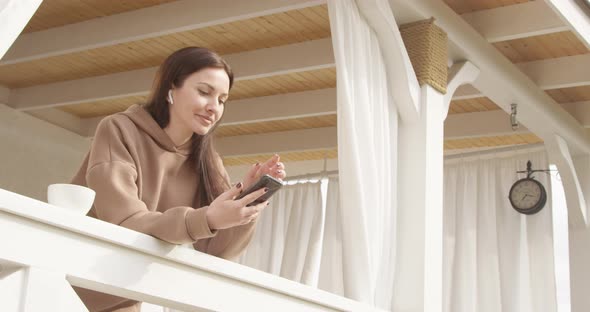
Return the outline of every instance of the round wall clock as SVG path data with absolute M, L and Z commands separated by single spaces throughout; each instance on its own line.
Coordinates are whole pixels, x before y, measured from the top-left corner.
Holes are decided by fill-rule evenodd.
M 527 177 L 516 181 L 512 186 L 509 193 L 509 200 L 514 209 L 519 212 L 528 215 L 537 213 L 545 206 L 547 198 L 547 194 L 543 185 L 538 181 L 531 177 Z

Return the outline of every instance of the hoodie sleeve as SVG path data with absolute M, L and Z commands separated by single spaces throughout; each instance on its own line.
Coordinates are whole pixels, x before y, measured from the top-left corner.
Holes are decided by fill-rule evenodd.
M 217 231 L 210 231 L 205 215 L 207 207 L 196 209 L 184 206 L 173 207 L 163 212 L 149 211 L 145 203 L 139 199 L 137 182 L 137 171 L 130 153 L 127 148 L 119 127 L 111 119 L 100 124 L 97 130 L 91 151 L 89 165 L 86 175 L 86 184 L 96 192 L 94 207 L 96 215 L 99 219 L 150 235 L 168 242 L 178 244 L 193 243 L 197 240 L 214 236 Z
M 217 231 L 217 235 L 214 237 L 197 241 L 194 245 L 195 249 L 215 256 L 230 260 L 236 260 L 247 247 L 252 240 L 257 222 L 257 219 L 255 221 L 247 224 Z M 219 154 L 217 164 L 221 172 L 230 186 L 229 177 Z

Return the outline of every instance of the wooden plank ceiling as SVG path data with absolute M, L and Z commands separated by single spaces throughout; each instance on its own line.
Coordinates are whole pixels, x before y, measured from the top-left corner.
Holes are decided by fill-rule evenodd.
M 289 11 L 144 39 L 11 64 L 0 64 L 0 84 L 10 88 L 23 88 L 51 83 L 80 79 L 158 66 L 168 54 L 179 48 L 191 45 L 208 47 L 224 55 L 280 46 L 330 37 L 330 26 L 326 4 Z M 45 0 L 25 29 L 25 33 L 29 33 L 163 4 L 174 0 L 108 1 L 98 0 Z M 332 67 L 237 81 L 231 95 L 231 100 L 251 98 L 336 87 L 336 69 Z M 514 63 L 542 60 L 590 53 L 572 32 L 562 32 L 492 43 L 494 47 Z M 287 118 L 263 122 L 225 125 L 219 126 L 218 135 L 224 137 L 336 126 L 336 114 L 323 116 Z M 86 102 L 57 107 L 62 111 L 82 119 L 96 118 L 124 110 L 132 104 L 144 102 L 145 96 L 133 96 Z M 461 149 L 541 142 L 534 134 L 520 134 L 446 140 L 445 149 Z M 524 3 L 528 0 L 444 0 L 457 14 L 462 14 Z M 451 103 L 450 114 L 457 114 L 498 110 L 498 106 L 485 96 L 456 100 Z M 548 94 L 560 103 L 590 100 L 590 85 L 548 90 Z M 286 153 L 282 156 L 285 161 L 308 160 L 338 157 L 335 148 Z M 227 165 L 247 164 L 264 158 L 269 155 L 249 155 L 238 157 L 229 157 L 225 159 Z
M 135 10 L 165 3 L 177 0 L 139 0 L 127 1 L 105 0 L 83 0 L 79 1 L 65 0 L 44 0 L 41 4 L 35 14 L 29 22 L 24 30 L 25 33 L 34 32 L 84 21 L 96 18 L 103 17 Z

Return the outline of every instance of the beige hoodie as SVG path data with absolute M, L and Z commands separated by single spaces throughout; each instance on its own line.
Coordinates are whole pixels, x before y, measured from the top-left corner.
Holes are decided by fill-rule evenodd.
M 207 207 L 195 207 L 199 200 L 197 191 L 199 187 L 196 171 L 193 164 L 189 161 L 190 141 L 183 145 L 177 147 L 163 130 L 143 107 L 135 104 L 126 111 L 104 118 L 98 126 L 90 151 L 71 183 L 87 186 L 96 191 L 94 206 L 87 215 L 147 234 L 171 243 L 180 244 L 192 243 L 197 250 L 226 259 L 236 258 L 247 246 L 253 235 L 255 222 L 224 230 L 210 231 L 205 215 Z M 125 299 L 80 289 L 75 289 L 90 311 L 110 311 L 115 307 L 133 305 L 132 301 Z M 220 168 L 227 180 L 227 174 L 219 158 Z M 138 306 L 132 306 L 125 311 L 133 311 Z

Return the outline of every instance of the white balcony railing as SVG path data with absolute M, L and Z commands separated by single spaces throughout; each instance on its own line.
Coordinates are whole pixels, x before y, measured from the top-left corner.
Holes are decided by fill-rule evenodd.
M 377 311 L 370 306 L 247 267 L 186 248 L 166 243 L 147 235 L 84 216 L 75 215 L 43 202 L 1 189 L 0 191 L 0 311 L 87 311 L 69 285 L 76 286 L 186 311 L 212 310 L 217 311 L 332 311 Z

